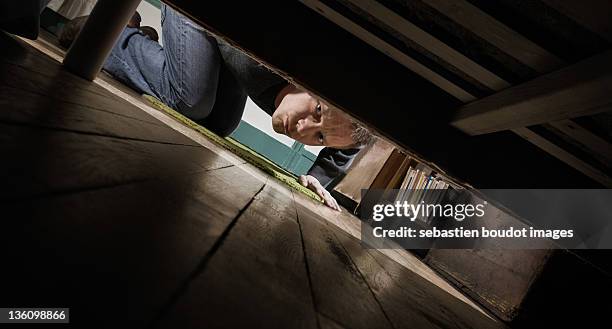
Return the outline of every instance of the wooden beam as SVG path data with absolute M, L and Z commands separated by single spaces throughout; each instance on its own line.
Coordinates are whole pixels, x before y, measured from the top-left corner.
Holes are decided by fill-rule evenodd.
M 350 3 L 382 23 L 388 26 L 450 65 L 462 71 L 493 90 L 499 91 L 511 85 L 467 58 L 429 34 L 382 5 L 375 2 L 360 0 L 346 0 Z M 468 25 L 472 28 L 477 30 L 480 35 L 489 39 L 493 39 L 493 43 L 504 49 L 521 49 L 519 58 L 528 65 L 540 72 L 547 72 L 553 67 L 560 65 L 564 62 L 492 18 L 470 4 L 461 1 L 451 4 L 434 0 L 428 2 L 445 14 L 453 17 Z M 301 0 L 306 4 L 362 40 L 385 52 L 377 43 L 373 43 L 371 38 L 362 37 L 364 33 L 370 35 L 370 33 L 332 9 L 317 0 Z M 534 144 L 580 171 L 585 172 L 584 168 L 590 168 L 586 173 L 591 177 L 608 177 L 574 155 L 565 159 L 564 155 L 572 155 L 568 152 L 559 152 L 559 147 L 551 143 L 538 142 Z M 446 80 L 444 84 L 435 84 L 453 95 L 462 95 L 454 91 L 462 88 Z M 457 97 L 466 103 L 475 97 L 470 95 L 466 97 Z M 536 133 L 526 128 L 532 138 L 527 140 L 533 143 Z M 526 136 L 526 130 L 522 129 L 514 132 L 521 136 Z M 496 34 L 485 33 L 491 25 Z M 598 175 L 590 175 L 591 172 L 598 172 Z M 427 79 L 431 76 L 420 74 Z M 538 136 L 537 141 L 544 139 Z M 397 60 L 396 55 L 391 57 Z M 575 134 L 574 130 L 568 133 Z
M 563 65 L 563 62 L 557 57 L 538 45 L 498 21 L 467 1 L 463 0 L 448 1 L 442 0 L 423 0 L 423 2 L 451 19 L 458 24 L 464 27 L 501 50 L 524 64 L 541 73 L 550 71 Z
M 592 154 L 610 167 L 612 168 L 612 144 L 574 122 L 570 120 L 561 120 L 559 121 L 550 122 L 549 125 L 563 134 L 569 137 L 574 142 L 587 152 Z
M 541 0 L 546 4 L 596 33 L 610 42 L 612 42 L 612 21 L 610 18 L 612 15 L 612 3 L 608 0 L 586 0 L 578 1 L 556 0 Z
M 527 128 L 519 128 L 512 130 L 530 142 L 539 147 L 546 150 L 550 154 L 572 166 L 586 175 L 601 183 L 608 188 L 612 188 L 612 178 L 601 172 L 601 171 L 586 163 L 572 154 L 535 133 Z
M 498 21 L 467 1 L 460 0 L 451 2 L 440 0 L 422 0 L 428 5 L 448 17 L 504 52 L 512 56 L 524 64 L 541 73 L 549 73 L 552 69 L 566 65 L 563 61 L 543 48 Z M 571 165 L 580 171 L 585 172 L 591 177 L 608 177 L 581 159 L 579 159 L 552 143 L 547 141 L 528 128 L 519 127 L 511 130 L 560 160 Z M 553 121 L 551 125 L 578 144 L 583 145 L 585 150 L 597 158 L 603 158 L 605 162 L 610 163 L 605 155 L 611 152 L 605 151 L 610 145 L 570 120 Z M 555 8 L 563 7 L 563 12 L 567 14 L 573 12 L 581 18 L 591 10 L 584 10 L 585 6 L 568 5 L 555 0 L 544 0 L 551 5 L 556 4 Z M 599 19 L 599 23 L 604 26 L 608 24 L 606 20 Z M 602 14 L 590 14 L 601 18 Z M 599 9 L 604 5 L 599 2 Z M 588 0 L 593 3 L 599 0 Z M 548 113 L 544 119 L 548 121 Z M 507 91 L 508 95 L 513 92 Z
M 467 105 L 460 109 L 450 124 L 471 135 L 477 135 L 523 127 L 592 114 L 610 110 L 612 105 L 612 51 L 608 51 L 558 71 L 537 78 Z
M 383 53 L 417 74 L 422 77 L 433 83 L 450 94 L 463 101 L 469 101 L 477 99 L 445 78 L 396 48 L 342 15 L 330 7 L 317 0 L 299 0 L 304 4 L 322 15 L 339 26 Z M 407 25 L 402 28 L 408 29 Z
M 457 69 L 491 89 L 496 90 L 500 90 L 509 87 L 510 84 L 491 72 L 418 27 L 378 2 L 369 0 L 346 0 L 354 5 L 390 27 L 408 39 L 414 42 Z M 302 0 L 304 2 L 315 2 L 320 4 L 320 1 Z

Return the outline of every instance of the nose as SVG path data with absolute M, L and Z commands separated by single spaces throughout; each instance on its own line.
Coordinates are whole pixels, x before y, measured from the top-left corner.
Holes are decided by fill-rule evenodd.
M 320 124 L 319 122 L 315 122 L 307 118 L 305 119 L 299 119 L 297 127 L 297 131 L 299 135 L 304 136 L 311 134 L 315 132 L 320 128 Z

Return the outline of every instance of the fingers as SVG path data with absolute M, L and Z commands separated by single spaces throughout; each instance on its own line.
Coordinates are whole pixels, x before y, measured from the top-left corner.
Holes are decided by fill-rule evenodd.
M 303 175 L 302 174 L 299 178 L 299 181 L 303 186 L 308 187 L 309 184 L 307 176 Z
M 316 178 L 309 175 L 301 175 L 299 178 L 300 183 L 304 186 L 315 192 L 318 196 L 322 198 L 324 202 L 324 204 L 333 209 L 338 211 L 342 211 L 340 207 L 336 200 L 331 195 L 320 183 Z
M 317 189 L 317 194 L 323 199 L 325 204 L 329 207 L 335 210 L 340 211 L 341 211 L 341 209 L 336 200 L 331 195 L 328 191 L 321 187 L 320 189 Z

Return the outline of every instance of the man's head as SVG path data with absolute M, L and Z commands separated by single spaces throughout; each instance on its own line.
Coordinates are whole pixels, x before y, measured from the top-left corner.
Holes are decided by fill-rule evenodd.
M 278 133 L 284 134 L 306 145 L 320 145 L 343 149 L 365 144 L 372 138 L 367 129 L 353 120 L 349 116 L 317 99 L 308 93 L 290 85 L 280 91 L 276 99 L 276 110 L 272 116 L 273 129 Z

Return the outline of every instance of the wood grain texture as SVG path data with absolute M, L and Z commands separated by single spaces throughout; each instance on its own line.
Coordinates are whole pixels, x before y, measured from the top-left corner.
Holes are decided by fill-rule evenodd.
M 546 4 L 550 6 L 606 39 L 607 41 L 612 42 L 612 25 L 610 18 L 612 15 L 612 6 L 608 0 L 584 0 L 579 2 L 575 1 L 551 0 L 542 0 Z
M 2 70 L 0 73 L 0 84 L 54 100 L 87 107 L 93 110 L 104 111 L 114 113 L 120 116 L 124 116 L 158 125 L 163 125 L 159 121 L 92 82 L 87 82 L 61 70 L 60 64 L 54 63 L 50 64 L 55 71 L 54 73 L 46 74 L 40 74 L 28 68 L 10 64 L 5 65 L 0 63 Z
M 181 296 L 155 327 L 160 328 L 201 328 L 204 323 L 206 328 L 317 328 L 316 314 L 311 295 L 294 203 L 287 195 L 268 186 L 259 194 L 241 215 L 223 243 L 204 268 L 202 272 L 191 281 L 185 294 Z
M 540 73 L 547 73 L 556 68 L 564 66 L 565 62 L 519 33 L 513 30 L 467 1 L 456 1 L 452 2 L 435 0 L 425 0 L 424 2 L 441 13 L 452 19 L 455 23 L 463 26 L 468 30 L 503 51 L 513 54 L 516 59 Z M 580 168 L 589 167 L 588 163 L 579 159 L 575 156 L 571 156 L 571 152 L 564 151 L 569 157 L 559 156 L 559 147 L 550 142 L 536 144 L 544 150 L 566 163 L 583 172 Z M 572 143 L 584 144 L 585 138 L 589 133 L 585 131 L 581 132 L 577 130 L 565 130 L 564 135 L 571 139 L 575 139 Z M 585 6 L 567 5 L 573 9 L 564 11 L 567 15 L 571 12 L 584 14 L 594 8 L 584 9 Z M 591 147 L 583 147 L 597 159 L 599 152 L 591 150 L 599 143 Z M 526 113 L 513 113 L 507 116 L 519 119 Z M 604 5 L 600 3 L 595 7 L 605 12 Z M 545 121 L 549 120 L 547 111 L 540 120 Z M 551 0 L 557 3 L 556 7 L 563 6 L 557 1 Z M 531 130 L 529 135 L 538 135 Z M 522 137 L 525 133 L 516 132 Z M 607 176 L 600 172 L 598 176 Z M 608 6 L 608 10 L 612 8 L 612 6 Z M 525 128 L 520 131 L 525 132 Z M 569 120 L 565 120 L 571 124 Z
M 512 130 L 516 133 L 535 145 L 543 149 L 546 149 L 548 153 L 570 165 L 581 172 L 599 182 L 606 187 L 612 187 L 612 178 L 605 173 L 580 159 L 579 158 L 553 143 L 537 134 L 527 128 L 519 128 Z
M 146 326 L 196 267 L 231 221 L 261 187 L 262 183 L 235 167 L 110 188 L 86 191 L 80 193 L 36 200 L 3 204 L 3 229 L 0 233 L 0 253 L 4 263 L 0 278 L 13 284 L 3 287 L 0 302 L 7 305 L 63 305 L 71 308 L 71 325 L 85 328 L 109 328 L 120 324 L 133 328 Z M 236 178 L 241 181 L 240 189 L 234 188 Z M 118 311 L 109 317 L 109 306 Z
M 517 128 L 607 111 L 612 105 L 612 68 L 609 64 L 612 60 L 612 52 L 608 51 L 558 71 L 542 76 L 530 81 L 469 104 L 461 108 L 451 123 L 454 126 L 471 135 L 476 135 Z
M 366 250 L 362 248 L 357 240 L 339 236 L 339 238 L 374 291 L 393 323 L 395 328 L 507 328 L 500 321 L 475 309 L 458 299 L 452 298 L 448 293 L 401 266 L 377 250 Z
M 359 0 L 346 0 L 350 3 L 371 15 L 380 22 L 392 28 L 403 36 L 427 50 L 446 63 L 493 90 L 499 90 L 508 87 L 510 84 L 496 75 L 436 38 L 381 4 L 375 1 Z
M 477 7 L 464 0 L 454 1 L 432 0 L 422 0 L 428 5 L 450 18 L 493 45 L 502 51 L 507 53 L 524 64 L 541 73 L 549 72 L 563 65 L 563 61 L 554 55 L 522 35 L 514 31 L 494 18 L 482 11 Z
M 324 16 L 336 24 L 383 53 L 417 74 L 426 79 L 455 97 L 465 102 L 470 101 L 476 98 L 436 72 L 412 58 L 377 36 L 340 14 L 332 8 L 317 0 L 301 0 L 301 2 Z
M 331 319 L 321 314 L 318 314 L 319 324 L 321 329 L 344 329 L 347 328 L 343 326 Z
M 63 130 L 121 138 L 190 146 L 198 146 L 195 142 L 171 129 L 171 128 L 111 112 L 71 103 L 15 88 L 0 85 L 0 107 L 4 110 L 0 111 L 0 121 L 6 124 L 25 125 L 51 129 Z
M 612 144 L 591 132 L 580 125 L 570 120 L 562 120 L 551 122 L 548 124 L 560 133 L 560 134 L 568 136 L 571 142 L 575 143 L 581 148 L 592 154 L 608 167 L 612 168 Z
M 489 305 L 489 309 L 505 321 L 511 321 L 518 315 L 521 305 L 528 295 L 532 284 L 539 276 L 546 263 L 548 257 L 553 253 L 549 250 L 496 250 L 492 249 L 472 250 L 450 250 L 438 249 L 433 251 L 426 257 L 426 263 L 444 274 L 450 281 L 460 285 L 466 293 L 482 304 Z
M 3 157 L 0 174 L 4 183 L 11 187 L 0 190 L 0 200 L 13 200 L 120 184 L 168 176 L 178 176 L 228 166 L 230 163 L 204 148 L 163 144 L 44 129 L 19 125 L 0 124 L 0 147 Z
M 380 305 L 373 295 L 370 289 L 351 259 L 334 235 L 333 230 L 318 218 L 316 214 L 298 204 L 297 209 L 300 226 L 303 234 L 306 258 L 309 267 L 316 308 L 322 314 L 332 319 L 341 325 L 350 328 L 393 328 Z
M 394 149 L 393 145 L 382 139 L 377 139 L 374 143 L 361 150 L 348 171 L 346 175 L 334 189 L 357 203 L 361 201 L 361 190 L 371 186 L 377 175 L 381 171 L 384 166 L 385 162 L 390 156 Z
M 487 314 L 481 307 L 477 305 L 456 288 L 447 281 L 439 276 L 435 271 L 424 263 L 413 254 L 401 248 L 397 245 L 393 245 L 388 249 L 380 250 L 384 255 L 409 271 L 429 282 L 450 295 L 468 305 L 482 314 Z M 294 193 L 294 199 L 297 204 L 314 212 L 327 222 L 328 225 L 334 226 L 353 237 L 357 239 L 361 239 L 361 220 L 347 211 L 343 211 L 339 213 L 298 193 Z

